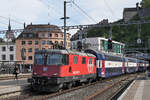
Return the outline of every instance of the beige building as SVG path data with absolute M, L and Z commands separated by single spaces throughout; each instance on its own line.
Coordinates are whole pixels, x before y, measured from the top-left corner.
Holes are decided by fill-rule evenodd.
M 33 24 L 26 26 L 24 32 L 21 33 L 16 40 L 16 59 L 19 60 L 24 60 L 24 64 L 30 66 L 28 65 L 32 65 L 34 62 L 34 55 L 35 51 L 42 50 L 44 50 L 56 48 L 56 44 L 58 47 L 58 45 L 63 47 L 64 43 L 64 36 L 63 32 L 59 29 L 58 28 L 57 26 L 48 24 L 32 25 Z M 67 33 L 66 38 L 66 48 L 69 49 L 70 47 L 70 35 L 71 34 Z

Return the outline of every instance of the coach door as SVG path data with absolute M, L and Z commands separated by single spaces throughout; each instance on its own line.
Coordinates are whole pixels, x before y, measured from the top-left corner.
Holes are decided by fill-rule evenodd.
M 136 71 L 138 71 L 139 65 L 138 66 L 138 61 L 136 59 Z
M 123 60 L 122 65 L 122 73 L 125 73 L 125 62 Z
M 105 60 L 102 60 L 102 66 L 101 73 L 102 77 L 105 77 Z
M 125 73 L 125 59 L 123 57 L 122 64 L 122 73 Z

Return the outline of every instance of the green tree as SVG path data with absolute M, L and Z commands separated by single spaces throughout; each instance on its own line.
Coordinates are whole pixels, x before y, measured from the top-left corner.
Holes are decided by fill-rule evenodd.
M 141 5 L 143 8 L 147 8 L 150 7 L 150 0 L 142 0 Z

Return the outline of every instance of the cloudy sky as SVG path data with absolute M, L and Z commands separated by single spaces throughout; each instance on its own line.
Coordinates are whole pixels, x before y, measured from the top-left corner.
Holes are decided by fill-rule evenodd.
M 11 24 L 13 29 L 19 28 L 23 28 L 23 23 L 26 22 L 26 24 L 30 24 L 31 22 L 34 24 L 46 24 L 49 22 L 50 24 L 54 24 L 60 26 L 64 25 L 63 24 L 63 20 L 60 20 L 61 17 L 63 17 L 63 1 L 65 0 L 1 0 L 0 3 L 0 30 L 4 30 L 7 29 L 8 23 L 8 21 L 9 17 L 11 20 Z M 71 25 L 88 24 L 92 24 L 97 23 L 104 19 L 109 19 L 110 22 L 118 20 L 122 18 L 122 13 L 124 8 L 131 7 L 135 7 L 136 3 L 142 1 L 140 0 L 72 0 L 75 2 L 73 3 L 67 3 L 67 16 L 71 18 L 68 20 L 67 21 L 67 25 Z M 85 11 L 88 16 L 85 15 L 78 7 L 79 7 Z M 69 1 L 71 0 L 67 0 Z

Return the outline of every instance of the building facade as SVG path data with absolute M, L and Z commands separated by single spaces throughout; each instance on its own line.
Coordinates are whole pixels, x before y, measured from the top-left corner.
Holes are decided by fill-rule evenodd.
M 3 42 L 0 43 L 0 61 L 11 61 L 9 62 L 13 61 L 16 61 L 16 46 L 15 42 L 10 42 L 8 43 L 3 41 Z
M 9 21 L 8 29 L 3 39 L 0 39 L 0 58 L 1 64 L 3 62 L 7 62 L 5 61 L 10 62 L 14 63 L 15 60 L 16 62 L 16 48 L 15 37 L 13 31 L 11 30 L 10 19 Z
M 16 53 L 17 51 L 16 58 L 18 60 L 23 60 L 25 65 L 31 67 L 34 62 L 34 53 L 39 50 L 44 50 L 51 49 L 55 48 L 56 45 L 63 46 L 64 44 L 64 35 L 63 33 L 57 26 L 48 24 L 34 25 L 31 24 L 26 27 L 25 27 L 24 31 L 20 34 L 16 40 Z M 70 47 L 70 35 L 71 34 L 67 33 L 66 38 L 66 48 L 69 49 Z
M 89 48 L 94 49 L 98 51 L 105 52 L 110 52 L 110 50 L 108 48 L 108 39 L 101 37 L 93 37 L 91 38 L 86 38 L 79 40 L 71 41 L 71 46 L 72 50 L 77 50 L 79 47 L 79 45 L 82 45 L 82 48 L 85 49 L 91 49 Z M 112 48 L 111 52 L 117 54 L 123 54 L 123 51 L 125 47 L 125 44 L 115 41 L 112 41 Z
M 13 70 L 16 64 L 16 48 L 15 37 L 13 31 L 11 29 L 10 22 L 9 20 L 9 24 L 8 29 L 4 37 L 2 38 L 0 38 L 0 74 L 12 74 L 13 72 Z

